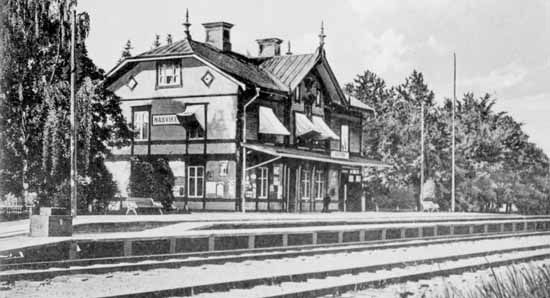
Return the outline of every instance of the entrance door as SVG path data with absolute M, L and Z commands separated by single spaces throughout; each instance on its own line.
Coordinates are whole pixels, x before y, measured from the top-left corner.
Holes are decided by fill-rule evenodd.
M 355 183 L 350 183 L 348 184 L 347 207 L 347 211 L 351 211 L 358 212 L 362 211 L 361 199 L 361 195 L 362 191 L 361 183 L 357 183 L 353 182 Z
M 295 212 L 296 210 L 296 199 L 298 195 L 296 191 L 296 170 L 294 170 L 287 166 L 286 171 L 287 169 L 286 177 L 287 181 L 286 182 L 288 191 L 287 196 L 287 204 L 288 212 Z
M 350 176 L 346 173 L 341 173 L 340 178 L 339 188 L 338 201 L 338 209 L 341 211 L 347 211 L 347 206 L 346 206 L 348 191 L 348 176 Z

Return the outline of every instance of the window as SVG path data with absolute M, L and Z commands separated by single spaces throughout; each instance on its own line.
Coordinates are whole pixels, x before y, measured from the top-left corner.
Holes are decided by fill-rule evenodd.
M 185 183 L 186 171 L 185 162 L 181 161 L 170 161 L 169 164 L 174 176 L 173 196 L 177 197 L 181 197 L 185 196 Z
M 310 186 L 311 188 L 310 181 L 310 170 L 307 170 L 303 169 L 301 175 L 301 188 L 300 190 L 302 199 L 308 199 L 310 196 Z
M 134 111 L 133 114 L 134 140 L 148 140 L 149 138 L 150 125 L 149 120 L 149 111 L 147 110 L 140 110 L 138 111 Z
M 324 180 L 325 182 L 324 175 L 324 171 L 322 170 L 316 170 L 314 176 L 314 182 L 313 180 L 314 186 L 314 192 L 313 194 L 315 198 L 319 199 L 323 198 L 324 192 Z
M 340 151 L 347 152 L 349 151 L 349 126 L 347 125 L 341 125 L 340 142 Z
M 158 62 L 157 69 L 157 82 L 158 86 L 177 86 L 181 84 L 181 79 L 180 72 L 181 68 L 178 61 L 167 61 L 165 62 Z
M 300 85 L 298 85 L 295 90 L 294 97 L 295 95 L 295 102 L 299 103 L 301 99 L 301 94 Z
M 268 194 L 268 168 L 266 167 L 260 167 L 259 170 L 259 182 L 258 180 L 259 186 L 259 191 L 258 198 L 267 198 Z
M 316 100 L 315 102 L 316 106 L 321 106 L 321 102 L 322 96 L 321 91 L 318 87 L 318 89 L 316 89 Z
M 195 139 L 203 139 L 204 137 L 204 131 L 200 125 L 196 125 L 188 127 L 189 138 L 190 140 Z
M 188 166 L 188 197 L 195 198 L 203 196 L 204 180 L 204 166 Z

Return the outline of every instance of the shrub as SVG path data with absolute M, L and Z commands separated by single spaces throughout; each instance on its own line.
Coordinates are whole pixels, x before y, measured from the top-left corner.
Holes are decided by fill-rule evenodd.
M 170 210 L 174 199 L 172 190 L 175 182 L 175 178 L 167 160 L 163 158 L 158 158 L 153 164 L 153 179 L 155 180 L 154 187 L 154 191 L 152 195 L 153 199 L 162 203 L 165 210 Z
M 131 171 L 130 175 L 128 189 L 129 187 L 129 195 L 133 197 L 152 197 L 154 190 L 153 168 L 150 162 L 135 158 L 131 160 Z

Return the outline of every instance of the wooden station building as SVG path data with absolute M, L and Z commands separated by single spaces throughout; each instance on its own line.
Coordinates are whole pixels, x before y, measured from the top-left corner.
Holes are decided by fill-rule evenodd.
M 281 39 L 275 38 L 258 39 L 258 57 L 248 57 L 232 51 L 231 42 L 232 24 L 225 22 L 205 23 L 206 39 L 203 43 L 192 39 L 187 20 L 183 39 L 125 59 L 109 72 L 107 82 L 109 89 L 119 96 L 123 113 L 136 132 L 130 147 L 113 150 L 113 155 L 107 164 L 119 186 L 120 195 L 126 195 L 131 166 L 130 159 L 134 156 L 163 157 L 167 159 L 176 178 L 174 191 L 177 206 L 187 203 L 191 210 L 227 211 L 240 210 L 244 202 L 245 211 L 281 211 L 292 212 L 321 211 L 323 197 L 328 194 L 331 198 L 330 210 L 361 210 L 362 172 L 363 167 L 385 167 L 383 163 L 362 158 L 362 129 L 365 119 L 374 112 L 371 108 L 357 100 L 344 95 L 327 60 L 324 45 L 325 35 L 321 26 L 320 43 L 313 53 L 296 55 L 291 53 L 281 54 Z

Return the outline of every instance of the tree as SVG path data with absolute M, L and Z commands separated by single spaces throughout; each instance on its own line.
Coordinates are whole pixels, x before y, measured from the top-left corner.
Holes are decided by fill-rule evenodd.
M 136 158 L 131 159 L 131 168 L 128 188 L 130 197 L 152 197 L 155 191 L 155 180 L 153 176 L 153 172 L 154 172 L 152 164 L 150 162 Z
M 68 155 L 69 75 L 70 23 L 69 18 L 74 1 L 15 1 L 9 1 L 1 8 L 2 20 L 1 34 L 2 38 L 1 53 L 2 64 L 0 86 L 0 112 L 4 115 L 0 119 L 0 147 L 2 191 L 21 195 L 27 187 L 29 191 L 38 192 L 43 204 L 66 204 L 62 202 L 52 202 L 52 198 L 61 198 L 68 183 Z M 104 157 L 109 155 L 109 146 L 120 146 L 128 144 L 130 133 L 120 110 L 118 99 L 103 86 L 104 72 L 96 67 L 87 55 L 85 41 L 89 28 L 90 21 L 86 12 L 77 15 L 76 38 L 77 94 L 79 126 L 79 184 L 93 183 L 103 165 Z
M 163 158 L 158 158 L 153 164 L 153 177 L 155 181 L 155 185 L 154 190 L 152 196 L 155 201 L 161 202 L 165 210 L 170 210 L 174 201 L 173 189 L 175 181 L 175 179 L 172 171 L 167 160 Z
M 124 47 L 120 57 L 119 62 L 123 61 L 123 60 L 132 56 L 131 51 L 133 49 L 132 45 L 131 40 L 127 40 L 127 41 Z
M 160 35 L 159 34 L 155 34 L 155 38 L 153 44 L 153 48 L 157 48 L 161 46 L 160 37 Z

